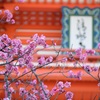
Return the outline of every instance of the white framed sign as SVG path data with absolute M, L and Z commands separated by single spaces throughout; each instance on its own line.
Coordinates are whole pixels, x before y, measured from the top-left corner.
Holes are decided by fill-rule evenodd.
M 91 16 L 70 16 L 70 27 L 69 31 L 70 33 L 69 37 L 70 37 L 69 47 L 75 49 L 79 48 L 92 49 L 93 42 L 92 38 L 93 40 L 93 17 Z
M 100 41 L 100 8 L 95 8 L 91 9 L 87 7 L 83 8 L 73 7 L 75 8 L 63 7 L 62 10 L 62 26 L 63 24 L 62 31 L 62 46 L 63 48 L 67 48 L 76 49 L 82 47 L 80 48 L 89 49 L 95 48 L 96 49 L 98 44 Z

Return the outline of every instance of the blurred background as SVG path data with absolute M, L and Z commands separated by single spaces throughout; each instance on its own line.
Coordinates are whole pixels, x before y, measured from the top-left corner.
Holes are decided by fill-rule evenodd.
M 34 62 L 35 64 L 37 59 L 37 58 L 43 55 L 47 56 L 52 55 L 54 58 L 56 54 L 55 51 L 51 45 L 56 42 L 56 47 L 55 45 L 56 50 L 59 50 L 62 45 L 62 49 L 60 53 L 59 58 L 66 56 L 65 54 L 68 50 L 74 52 L 74 49 L 81 47 L 84 49 L 95 49 L 97 52 L 97 54 L 93 56 L 88 56 L 84 63 L 90 64 L 92 68 L 94 66 L 99 66 L 100 68 L 100 50 L 98 50 L 97 45 L 100 41 L 100 0 L 24 0 L 24 2 L 19 4 L 18 0 L 0 0 L 0 10 L 3 10 L 8 9 L 13 13 L 16 23 L 14 24 L 5 23 L 4 18 L 0 23 L 0 35 L 4 34 L 4 33 L 8 34 L 9 37 L 13 39 L 14 38 L 21 39 L 24 47 L 27 43 L 26 40 L 33 36 L 36 32 L 40 35 L 42 34 L 46 36 L 46 40 L 50 47 L 50 48 L 43 51 L 38 52 L 38 54 L 36 54 L 36 58 Z M 72 79 L 66 78 L 60 74 L 56 74 L 50 75 L 45 79 L 45 83 L 47 84 L 49 88 L 52 88 L 57 81 L 60 80 L 65 82 L 66 81 L 71 81 L 72 83 L 72 87 L 67 90 L 74 92 L 74 96 L 73 100 L 98 100 L 98 95 L 99 97 L 100 91 L 97 85 L 98 82 L 93 78 L 87 74 L 78 66 L 78 67 L 72 70 L 75 72 L 82 71 L 84 75 L 83 74 L 82 80 Z M 58 67 L 57 71 L 58 70 L 60 70 L 62 66 L 58 64 L 53 63 L 51 69 L 46 68 L 42 69 L 42 72 L 48 71 L 53 69 L 54 67 Z M 66 70 L 70 69 L 74 66 L 72 61 L 68 60 L 66 65 L 65 66 Z M 65 100 L 64 98 L 64 94 L 61 94 L 57 100 Z M 19 6 L 19 10 L 14 10 L 14 6 Z M 93 76 L 97 77 L 97 73 L 93 73 L 92 72 Z M 0 98 L 1 96 L 2 98 L 3 94 L 0 90 Z M 5 16 L 3 15 L 4 14 L 0 15 L 0 19 Z M 98 13 L 94 13 L 96 8 Z M 38 49 L 42 48 L 41 47 L 40 45 L 37 49 Z M 0 86 L 1 87 L 2 86 L 2 82 L 1 81 Z M 3 80 L 1 76 L 0 80 Z M 78 59 L 76 55 L 76 59 Z M 54 98 L 51 99 L 54 100 Z M 82 33 L 81 35 L 79 34 Z M 39 73 L 41 72 L 40 70 Z

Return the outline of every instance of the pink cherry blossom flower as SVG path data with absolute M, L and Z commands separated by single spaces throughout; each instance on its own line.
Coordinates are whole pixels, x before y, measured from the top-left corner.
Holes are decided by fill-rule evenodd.
M 86 53 L 90 55 L 94 55 L 95 54 L 95 50 L 86 50 Z
M 3 100 L 10 100 L 8 97 L 7 98 L 3 98 Z
M 7 58 L 7 53 L 1 52 L 0 50 L 0 56 L 1 58 L 6 60 Z
M 13 19 L 11 19 L 11 24 L 15 24 L 15 20 Z
M 10 22 L 11 20 L 12 19 L 8 18 L 7 17 L 6 22 Z
M 57 84 L 57 86 L 59 89 L 63 89 L 64 87 L 64 83 L 61 81 L 60 80 Z
M 27 92 L 25 89 L 26 88 L 20 88 L 19 90 L 19 94 L 22 96 L 23 95 Z
M 14 93 L 15 91 L 13 87 L 10 87 L 9 90 L 10 93 Z
M 18 61 L 20 65 L 23 65 L 25 63 L 24 58 L 19 58 Z
M 45 91 L 46 95 L 48 95 L 50 91 L 47 89 L 43 90 Z
M 42 86 L 41 90 L 42 88 L 47 89 L 48 86 L 46 85 L 42 82 Z
M 71 69 L 68 73 L 68 77 L 70 78 L 74 78 L 74 74 L 72 70 Z
M 31 93 L 27 93 L 26 96 L 26 100 L 38 100 L 36 95 Z
M 29 45 L 32 51 L 33 50 L 36 48 L 36 44 L 34 42 L 30 42 Z
M 79 80 L 83 79 L 81 78 L 82 76 L 82 72 L 80 70 L 78 73 L 77 71 L 76 78 L 78 78 Z
M 69 57 L 68 56 L 69 60 L 73 61 L 74 60 L 73 53 L 71 52 L 67 52 L 67 53 Z
M 32 69 L 30 70 L 35 71 L 35 67 L 33 63 L 29 62 L 31 63 L 27 64 L 27 68 Z
M 46 63 L 45 57 L 42 56 L 42 58 L 41 56 L 39 60 L 38 58 L 38 63 L 41 65 L 45 65 Z
M 51 91 L 50 92 L 51 97 L 52 96 L 56 94 L 58 91 L 57 87 L 53 87 Z
M 82 53 L 82 48 L 78 48 L 80 49 L 76 49 L 75 52 L 77 56 L 80 56 Z
M 34 86 L 37 84 L 37 80 L 35 79 L 29 83 Z
M 53 61 L 53 57 L 51 56 L 49 56 L 46 60 L 46 62 L 50 63 L 51 62 Z
M 7 9 L 8 10 L 4 10 L 4 13 L 6 17 L 6 21 L 7 23 L 10 22 L 13 16 L 13 14 Z
M 10 11 L 7 15 L 7 19 L 11 19 L 13 16 L 13 15 Z
M 14 84 L 17 86 L 22 82 L 19 80 Z
M 11 44 L 14 48 L 18 48 L 18 49 L 22 47 L 22 45 L 21 40 L 17 39 L 13 39 L 11 42 Z
M 0 75 L 4 75 L 5 73 L 5 71 L 0 71 Z
M 15 10 L 19 10 L 19 6 L 15 6 L 14 10 L 15 8 Z
M 85 54 L 81 54 L 80 57 L 79 57 L 81 61 L 84 61 L 86 59 L 87 55 L 86 52 Z
M 33 41 L 39 40 L 37 39 L 39 38 L 38 34 L 36 34 L 32 37 Z
M 19 69 L 19 67 L 18 66 L 14 67 L 16 66 L 12 66 L 14 71 L 17 73 L 18 73 Z
M 68 88 L 71 87 L 71 82 L 66 82 L 64 85 L 64 87 Z
M 95 72 L 98 71 L 99 67 L 94 66 L 95 67 L 90 68 L 93 69 L 91 70 Z
M 4 10 L 4 14 L 8 15 L 10 12 L 8 9 L 6 10 Z
M 86 72 L 90 73 L 92 71 L 90 66 L 88 65 L 84 65 L 83 67 Z
M 45 40 L 47 38 L 43 35 L 41 35 L 40 38 L 41 40 Z
M 68 91 L 65 95 L 66 99 L 68 100 L 72 100 L 74 94 L 72 92 Z

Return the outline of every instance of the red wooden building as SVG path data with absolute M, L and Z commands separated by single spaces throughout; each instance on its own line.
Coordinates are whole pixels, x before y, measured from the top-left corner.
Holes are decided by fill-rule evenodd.
M 12 25 L 11 24 L 1 23 L 0 24 L 0 35 L 2 35 L 4 33 L 8 34 L 10 38 L 17 38 L 21 39 L 23 44 L 26 45 L 26 40 L 36 33 L 45 35 L 47 38 L 46 40 L 49 45 L 53 45 L 52 44 L 51 38 L 52 39 L 57 43 L 56 48 L 58 51 L 62 41 L 63 40 L 62 35 L 62 25 L 61 21 L 62 17 L 62 7 L 65 6 L 69 7 L 70 8 L 76 7 L 76 6 L 80 8 L 88 7 L 91 8 L 100 7 L 100 0 L 25 0 L 25 2 L 24 3 L 20 3 L 16 1 L 18 0 L 0 0 L 0 9 L 4 10 L 9 8 L 14 15 L 14 19 L 16 20 L 16 23 Z M 67 90 L 74 92 L 74 96 L 73 100 L 98 100 L 98 97 L 100 97 L 100 91 L 97 85 L 99 83 L 89 75 L 83 70 L 79 67 L 72 70 L 76 72 L 82 70 L 82 71 L 84 74 L 83 79 L 81 80 L 72 79 L 66 78 L 61 74 L 54 74 L 47 76 L 45 82 L 50 88 L 59 80 L 65 81 L 67 80 L 72 82 L 72 87 Z M 92 65 L 96 63 L 99 59 L 100 62 L 100 55 L 98 56 L 88 56 L 85 62 L 86 63 L 88 63 Z M 54 52 L 54 51 L 51 47 L 50 49 L 43 51 L 36 55 L 36 57 L 39 57 L 40 55 L 44 55 L 43 53 L 46 52 L 48 52 L 44 54 L 48 57 L 47 53 L 50 52 Z M 52 70 L 55 65 L 50 69 L 46 68 L 37 71 L 40 73 Z M 70 61 L 68 61 L 69 65 L 69 67 L 65 68 L 67 70 L 72 68 L 73 66 Z M 64 94 L 63 94 L 56 100 L 65 100 L 64 98 Z M 14 10 L 15 5 L 16 6 L 18 5 L 20 9 L 17 11 Z M 3 97 L 3 93 L 0 89 L 0 98 L 2 98 Z M 67 51 L 71 49 L 65 48 L 61 50 L 63 51 Z M 0 81 L 4 80 L 3 79 L 3 76 L 0 76 Z M 92 74 L 96 77 L 97 77 L 97 74 L 95 73 Z M 60 57 L 66 56 L 61 54 L 60 53 Z M 60 70 L 61 68 L 59 67 L 55 70 Z M 1 81 L 0 86 L 0 88 L 3 84 Z M 53 56 L 56 56 L 52 53 L 49 53 Z M 96 49 L 97 52 L 100 52 L 100 50 L 98 50 Z M 3 15 L 0 15 L 0 17 L 1 19 Z M 2 70 L 2 65 L 0 69 Z M 14 97 L 16 98 L 15 94 Z M 54 100 L 54 98 L 51 99 Z M 25 78 L 27 77 L 22 77 Z

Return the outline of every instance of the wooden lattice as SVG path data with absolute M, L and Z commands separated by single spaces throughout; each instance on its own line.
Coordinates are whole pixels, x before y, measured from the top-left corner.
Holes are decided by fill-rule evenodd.
M 14 19 L 16 20 L 16 24 L 18 25 L 22 24 L 20 25 L 38 25 L 43 26 L 41 25 L 54 26 L 59 26 L 60 25 L 61 27 L 61 15 L 62 17 L 61 12 L 51 12 L 37 11 L 39 12 L 33 11 L 17 11 L 19 12 L 15 12 Z

